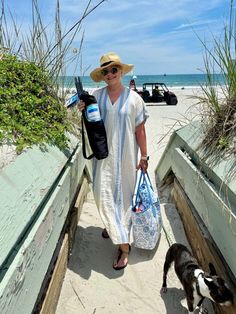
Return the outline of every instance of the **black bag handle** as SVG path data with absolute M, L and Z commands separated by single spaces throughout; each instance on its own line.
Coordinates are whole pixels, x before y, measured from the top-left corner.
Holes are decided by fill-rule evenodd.
M 87 158 L 86 149 L 85 137 L 84 132 L 84 126 L 83 115 L 81 115 L 82 132 L 82 148 L 83 156 L 84 158 L 89 160 L 94 157 L 94 154 L 93 153 L 89 156 Z

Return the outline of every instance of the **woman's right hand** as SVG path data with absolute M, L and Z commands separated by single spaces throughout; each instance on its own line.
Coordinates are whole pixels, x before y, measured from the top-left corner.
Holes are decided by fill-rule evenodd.
M 78 105 L 78 108 L 80 112 L 84 110 L 85 108 L 85 102 L 81 100 L 80 101 Z

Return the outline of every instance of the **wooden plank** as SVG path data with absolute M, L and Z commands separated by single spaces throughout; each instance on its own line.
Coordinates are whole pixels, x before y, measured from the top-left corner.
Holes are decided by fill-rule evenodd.
M 227 199 L 222 196 L 220 190 L 218 190 L 216 186 L 209 181 L 201 170 L 194 164 L 189 156 L 178 147 L 174 151 L 172 170 L 175 176 L 193 205 L 199 215 L 206 226 L 210 234 L 230 268 L 236 279 L 236 264 L 235 245 L 236 223 L 236 217 L 232 209 L 227 202 Z
M 81 177 L 84 175 L 83 171 L 84 163 L 79 163 L 79 155 L 81 152 L 77 151 L 76 156 L 73 160 L 69 162 L 59 181 L 54 184 L 50 198 L 43 205 L 39 216 L 29 229 L 16 251 L 14 258 L 9 261 L 0 285 L 0 314 L 8 313 L 29 314 L 34 310 L 44 281 L 50 265 L 63 229 L 68 216 L 68 212 L 73 204 L 70 200 L 75 200 L 75 196 L 82 178 L 77 176 L 77 172 L 81 173 Z M 78 166 L 73 164 L 78 163 Z
M 65 234 L 64 238 L 55 266 L 46 295 L 40 311 L 40 314 L 53 314 L 55 313 L 62 285 L 68 262 L 68 255 L 69 247 L 68 234 Z
M 53 268 L 53 275 L 49 277 L 50 283 L 48 286 L 46 285 L 47 292 L 45 297 L 43 293 L 41 298 L 44 298 L 42 307 L 40 304 L 40 298 L 39 301 L 39 307 L 41 306 L 40 314 L 52 314 L 55 312 L 64 276 L 66 271 L 67 263 L 67 258 L 68 258 L 73 246 L 74 238 L 82 208 L 82 206 L 87 195 L 89 188 L 88 181 L 86 177 L 82 177 L 81 181 L 83 182 L 79 184 L 79 191 L 75 199 L 75 203 L 73 208 L 69 215 L 65 224 L 66 228 L 65 227 L 66 233 L 64 237 L 63 243 L 59 253 L 55 252 L 58 256 L 56 261 L 56 265 L 54 262 L 51 268 Z
M 79 193 L 74 206 L 77 212 L 77 221 L 78 223 L 81 214 L 82 206 L 87 196 L 87 194 L 89 190 L 89 185 L 88 181 L 86 177 L 84 177 L 81 186 Z
M 192 248 L 193 254 L 198 260 L 202 268 L 207 272 L 209 262 L 213 263 L 217 271 L 217 273 L 225 279 L 231 288 L 235 296 L 236 290 L 235 284 L 232 280 L 233 276 L 230 272 L 225 262 L 220 255 L 213 240 L 205 227 L 203 222 L 192 205 L 181 186 L 175 178 L 174 182 L 173 195 L 175 202 L 176 206 L 181 217 L 188 240 Z M 229 307 L 224 307 L 218 306 L 214 304 L 215 309 L 216 313 L 226 314 L 236 314 L 236 305 Z
M 87 194 L 89 190 L 89 186 L 88 179 L 85 177 L 84 177 L 81 184 L 79 192 L 77 198 L 75 202 L 74 208 L 71 214 L 68 231 L 69 237 L 69 252 L 73 251 L 72 250 L 75 234 L 82 209 L 82 206 L 87 196 Z
M 53 185 L 68 161 L 68 157 L 64 153 L 55 146 L 47 145 L 45 151 L 36 146 L 23 152 L 11 163 L 0 170 L 0 257 L 0 265 L 2 267 L 7 258 L 23 235 L 32 221 L 36 217 L 40 204 L 44 201 Z M 71 155 L 79 142 L 71 137 L 71 146 L 69 150 Z
M 25 314 L 32 313 L 42 285 L 62 231 L 70 206 L 69 201 L 71 172 L 69 167 L 67 168 L 59 183 L 56 187 L 49 200 L 46 204 L 40 216 L 37 220 L 32 229 L 25 240 L 22 244 L 21 248 L 10 265 L 0 285 L 0 313 L 12 313 Z

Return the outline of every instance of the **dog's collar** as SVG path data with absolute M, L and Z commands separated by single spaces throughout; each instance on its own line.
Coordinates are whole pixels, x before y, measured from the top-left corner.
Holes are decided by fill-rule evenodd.
M 197 305 L 199 307 L 200 307 L 205 297 L 201 294 L 199 285 L 199 281 L 198 279 L 201 274 L 202 278 L 204 274 L 204 272 L 200 272 L 195 278 L 196 278 L 196 289 L 198 294 L 201 298 Z

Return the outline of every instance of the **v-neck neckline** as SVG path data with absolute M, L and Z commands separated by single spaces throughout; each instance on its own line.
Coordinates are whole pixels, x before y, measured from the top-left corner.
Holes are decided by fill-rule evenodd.
M 108 90 L 109 89 L 106 89 L 108 98 L 110 103 L 112 106 L 113 108 L 117 102 L 118 102 L 125 91 L 126 88 L 124 87 L 117 99 L 116 99 L 114 103 L 112 103 L 112 102 L 109 95 Z

